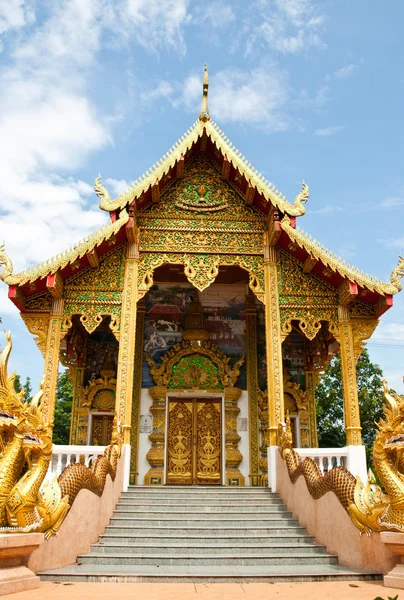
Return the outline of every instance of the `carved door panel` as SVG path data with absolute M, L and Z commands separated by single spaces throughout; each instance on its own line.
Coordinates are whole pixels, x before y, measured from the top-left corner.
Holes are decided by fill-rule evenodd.
M 195 459 L 194 482 L 198 484 L 221 484 L 221 404 L 220 400 L 198 400 L 195 402 L 196 414 L 196 438 Z
M 92 427 L 90 443 L 92 445 L 96 445 L 105 446 L 110 444 L 112 432 L 113 422 L 113 415 L 93 415 L 92 420 Z
M 167 447 L 167 483 L 176 484 L 193 484 L 192 448 L 193 436 L 193 402 L 183 401 L 176 399 L 169 399 L 168 404 L 168 424 Z
M 168 484 L 221 484 L 221 399 L 188 399 L 170 398 L 168 402 L 167 468 L 166 480 Z

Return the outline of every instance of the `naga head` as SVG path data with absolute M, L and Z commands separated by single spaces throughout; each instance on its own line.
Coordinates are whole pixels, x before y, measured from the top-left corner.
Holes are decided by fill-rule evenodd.
M 399 396 L 397 393 L 390 391 L 385 380 L 383 380 L 383 384 L 385 401 L 385 407 L 384 409 L 385 417 L 379 421 L 373 450 L 376 469 L 377 467 L 377 459 L 382 459 L 383 455 L 390 463 L 394 463 L 395 468 L 400 472 L 404 474 L 404 397 Z
M 15 389 L 15 373 L 8 377 L 8 362 L 12 347 L 11 333 L 9 331 L 6 335 L 6 343 L 0 354 L 0 434 L 3 444 L 8 442 L 10 438 L 16 435 L 23 437 L 26 452 L 44 450 L 51 446 L 51 429 L 43 417 L 41 401 L 43 394 L 43 380 L 41 383 L 40 388 L 33 398 L 30 403 L 24 401 L 24 389 L 17 393 Z

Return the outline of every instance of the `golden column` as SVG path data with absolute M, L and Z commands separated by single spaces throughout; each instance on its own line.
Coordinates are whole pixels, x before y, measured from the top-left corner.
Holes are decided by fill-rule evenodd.
M 359 407 L 357 390 L 356 367 L 353 329 L 350 319 L 348 307 L 339 305 L 338 309 L 341 364 L 343 385 L 345 425 L 347 445 L 361 445 L 361 432 Z
M 283 382 L 282 359 L 282 340 L 280 324 L 280 315 L 278 299 L 278 286 L 277 253 L 276 246 L 265 244 L 264 249 L 265 302 L 265 320 L 266 342 L 267 372 L 268 400 L 269 432 L 269 445 L 276 445 L 278 424 L 284 421 L 284 403 Z
M 305 371 L 305 380 L 306 392 L 308 399 L 309 425 L 309 432 L 310 442 L 309 446 L 316 449 L 318 445 L 317 422 L 315 388 L 316 388 L 316 377 L 314 371 Z
M 84 367 L 68 366 L 69 378 L 73 385 L 72 411 L 71 412 L 70 428 L 69 443 L 73 445 L 77 443 L 76 439 L 77 431 L 77 426 L 79 406 L 80 394 L 82 387 L 85 369 Z
M 131 422 L 131 448 L 130 471 L 130 484 L 138 484 L 139 442 L 140 424 L 140 414 L 142 375 L 143 349 L 144 333 L 144 319 L 146 309 L 144 299 L 138 301 L 137 310 L 137 317 L 135 351 L 135 364 L 133 386 L 133 394 Z
M 135 352 L 137 289 L 139 254 L 138 244 L 135 242 L 128 242 L 127 247 L 127 253 L 125 265 L 124 284 L 119 345 L 117 372 L 116 403 L 115 410 L 124 431 L 124 444 L 130 444 L 131 418 L 131 411 L 133 391 L 134 357 Z
M 247 378 L 249 426 L 250 460 L 250 472 L 249 477 L 251 486 L 259 486 L 261 478 L 260 475 L 260 442 L 258 404 L 258 385 L 257 362 L 257 313 L 254 296 L 250 292 L 246 297 L 246 322 L 247 344 Z
M 44 375 L 42 405 L 44 408 L 44 414 L 47 414 L 47 419 L 49 423 L 53 423 L 55 405 L 56 389 L 58 373 L 61 331 L 63 316 L 64 301 L 60 298 L 53 298 L 51 312 L 49 318 L 49 323 L 46 346 Z

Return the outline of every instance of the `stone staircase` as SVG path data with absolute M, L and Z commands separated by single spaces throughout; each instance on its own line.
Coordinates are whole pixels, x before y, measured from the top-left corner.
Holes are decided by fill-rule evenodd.
M 325 547 L 318 544 L 291 515 L 278 495 L 263 488 L 195 487 L 172 486 L 168 487 L 131 487 L 122 495 L 109 525 L 89 553 L 78 557 L 75 565 L 41 573 L 41 579 L 53 581 L 122 582 L 171 581 L 179 582 L 298 581 L 379 579 L 382 575 L 343 567 L 337 564 L 337 556 L 328 554 Z

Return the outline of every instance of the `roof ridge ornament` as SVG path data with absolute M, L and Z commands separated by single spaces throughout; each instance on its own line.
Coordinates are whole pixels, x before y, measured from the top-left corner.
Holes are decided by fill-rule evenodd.
M 200 113 L 199 118 L 200 121 L 205 122 L 210 121 L 210 115 L 208 105 L 208 89 L 209 85 L 208 80 L 208 73 L 207 66 L 205 63 L 204 68 L 203 91 L 202 104 Z

